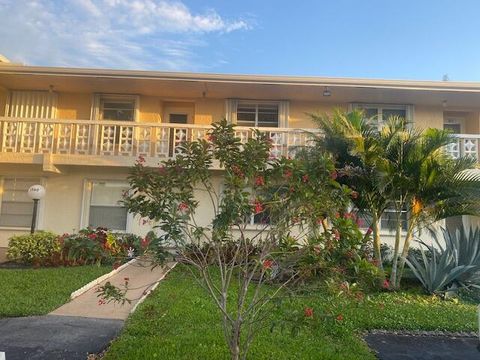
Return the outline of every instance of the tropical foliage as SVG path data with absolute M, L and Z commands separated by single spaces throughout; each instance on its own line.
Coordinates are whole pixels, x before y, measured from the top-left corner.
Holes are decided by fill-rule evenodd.
M 414 256 L 409 256 L 406 262 L 416 276 L 421 282 L 428 293 L 435 293 L 448 292 L 452 293 L 461 288 L 468 287 L 480 287 L 480 230 L 471 228 L 468 230 L 462 227 L 452 232 L 443 229 L 443 242 L 436 239 L 437 246 L 422 244 L 428 250 L 421 249 L 422 258 L 418 259 Z
M 479 214 L 479 204 L 480 176 L 477 172 L 469 171 L 477 161 L 471 157 L 451 158 L 442 150 L 455 140 L 449 132 L 437 129 L 417 130 L 403 118 L 391 117 L 380 130 L 376 119 L 365 118 L 362 111 L 358 110 L 348 113 L 338 110 L 331 116 L 323 116 L 311 115 L 322 131 L 322 135 L 317 138 L 315 150 L 321 157 L 324 152 L 333 153 L 339 173 L 343 174 L 339 181 L 357 192 L 359 196 L 352 198 L 353 205 L 371 220 L 373 234 L 375 254 L 378 264 L 382 264 L 381 252 L 380 219 L 388 207 L 394 209 L 396 214 L 394 221 L 395 243 L 390 281 L 392 288 L 399 287 L 405 263 L 412 240 L 419 229 L 428 227 L 436 221 L 456 215 Z M 405 232 L 402 228 L 401 211 L 408 213 L 408 225 Z

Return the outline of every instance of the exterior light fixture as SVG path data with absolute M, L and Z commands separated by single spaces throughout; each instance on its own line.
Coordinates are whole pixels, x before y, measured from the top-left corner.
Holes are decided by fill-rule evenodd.
M 41 185 L 32 185 L 28 190 L 28 195 L 34 202 L 33 213 L 32 218 L 31 229 L 30 233 L 32 234 L 35 232 L 35 228 L 37 219 L 38 204 L 39 200 L 43 198 L 45 195 L 45 188 Z
M 326 86 L 323 92 L 323 96 L 327 97 L 331 96 L 331 92 L 329 88 L 327 87 L 329 86 Z

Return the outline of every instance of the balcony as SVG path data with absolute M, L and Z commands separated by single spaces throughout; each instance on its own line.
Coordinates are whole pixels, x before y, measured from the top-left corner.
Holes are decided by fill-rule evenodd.
M 480 135 L 472 134 L 455 134 L 456 142 L 452 143 L 447 146 L 446 150 L 448 154 L 454 158 L 458 158 L 462 156 L 470 156 L 474 158 L 478 161 Z
M 1 142 L 0 147 L 0 163 L 17 163 L 42 164 L 45 171 L 59 172 L 57 165 L 132 166 L 137 156 L 144 156 L 148 165 L 156 166 L 160 160 L 175 156 L 182 142 L 205 138 L 210 126 L 184 124 L 123 122 L 118 121 L 65 120 L 29 119 L 0 117 Z M 307 145 L 312 138 L 306 130 L 282 128 L 260 128 L 272 141 L 271 155 L 275 157 L 286 156 L 294 156 L 299 147 Z M 235 127 L 236 135 L 243 142 L 252 137 L 254 132 L 249 128 Z

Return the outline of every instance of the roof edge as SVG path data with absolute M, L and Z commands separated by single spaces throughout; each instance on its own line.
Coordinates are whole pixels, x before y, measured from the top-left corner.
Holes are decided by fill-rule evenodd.
M 359 78 L 300 76 L 272 75 L 227 74 L 211 73 L 173 72 L 137 70 L 123 70 L 88 68 L 54 67 L 32 66 L 27 66 L 10 63 L 4 63 L 0 62 L 0 74 L 23 75 L 60 76 L 126 79 L 124 78 L 139 79 L 204 82 L 245 83 L 271 85 L 296 85 L 319 86 L 358 87 L 403 89 L 416 90 L 480 92 L 480 82 L 464 82 L 420 80 L 377 79 Z

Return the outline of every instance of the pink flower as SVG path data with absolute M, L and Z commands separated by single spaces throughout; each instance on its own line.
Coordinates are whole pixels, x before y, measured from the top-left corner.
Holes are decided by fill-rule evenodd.
M 257 176 L 255 179 L 255 185 L 258 186 L 263 186 L 265 185 L 265 181 L 263 176 Z
M 100 306 L 106 304 L 106 300 L 102 298 L 103 299 L 99 299 L 98 301 L 98 305 Z
M 306 174 L 302 176 L 302 180 L 305 184 L 306 183 L 309 181 L 309 176 Z
M 149 241 L 146 237 L 142 239 L 141 242 L 141 246 L 144 248 L 148 247 L 149 243 Z
M 370 235 L 373 231 L 371 227 L 369 227 L 366 232 L 366 235 Z
M 306 307 L 304 310 L 304 316 L 307 317 L 313 317 L 314 311 L 314 309 L 310 307 Z
M 214 135 L 209 135 L 207 138 L 208 141 L 212 142 L 216 140 L 216 136 Z
M 337 171 L 333 171 L 330 173 L 330 177 L 332 180 L 336 180 L 338 176 L 338 175 Z
M 94 233 L 90 234 L 89 233 L 88 238 L 94 240 L 97 238 L 97 235 Z
M 291 178 L 293 174 L 291 170 L 285 170 L 284 175 L 285 178 L 287 179 Z
M 390 284 L 388 280 L 389 279 L 385 279 L 383 282 L 382 286 L 384 289 L 388 289 L 390 288 Z
M 186 212 L 189 209 L 188 204 L 184 203 L 186 202 L 182 202 L 178 205 L 178 209 L 182 212 Z
M 144 156 L 143 155 L 139 155 L 137 159 L 137 163 L 140 164 L 144 164 L 145 162 L 146 161 Z
M 340 233 L 338 229 L 333 229 L 334 238 L 337 240 L 341 239 L 340 238 Z

